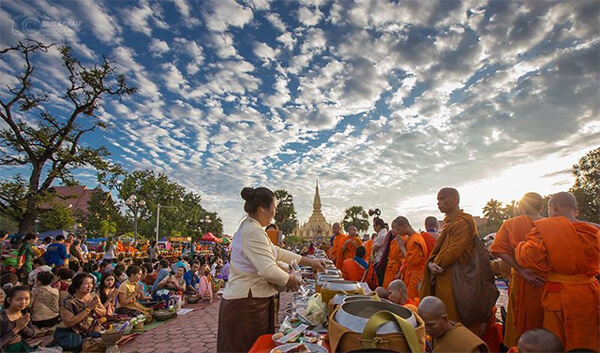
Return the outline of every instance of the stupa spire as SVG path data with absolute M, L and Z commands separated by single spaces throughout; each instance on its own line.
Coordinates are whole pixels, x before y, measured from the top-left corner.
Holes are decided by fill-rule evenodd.
M 316 210 L 316 212 L 320 212 L 321 208 L 321 201 L 319 193 L 319 191 L 318 178 L 316 181 L 316 188 L 314 200 L 313 205 L 313 214 Z

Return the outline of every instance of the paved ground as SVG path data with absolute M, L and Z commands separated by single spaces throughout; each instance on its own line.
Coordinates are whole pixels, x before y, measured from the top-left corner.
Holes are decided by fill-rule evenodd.
M 169 353 L 184 353 L 188 352 L 201 353 L 216 352 L 217 331 L 218 321 L 218 312 L 220 300 L 216 298 L 211 305 L 202 304 L 186 305 L 185 308 L 191 308 L 196 309 L 191 312 L 154 329 L 138 336 L 132 341 L 126 344 L 121 347 L 121 352 L 126 353 L 138 352 L 141 353 L 162 352 Z M 292 293 L 282 293 L 281 298 L 279 320 L 280 323 L 285 315 L 283 312 L 291 301 Z M 502 305 L 506 306 L 507 299 L 505 290 L 501 290 L 501 295 L 498 301 L 498 306 Z

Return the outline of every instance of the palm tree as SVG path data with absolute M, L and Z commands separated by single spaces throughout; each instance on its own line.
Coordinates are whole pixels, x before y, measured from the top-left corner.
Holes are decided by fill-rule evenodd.
M 116 224 L 115 222 L 111 222 L 107 220 L 102 220 L 100 224 L 100 233 L 101 233 L 103 237 L 107 237 L 116 233 Z
M 348 229 L 347 228 L 352 225 L 356 227 L 360 231 L 364 231 L 368 230 L 369 225 L 368 216 L 363 207 L 361 206 L 353 206 L 345 210 L 345 215 L 343 221 L 344 228 Z
M 503 218 L 512 218 L 517 216 L 518 214 L 518 210 L 517 203 L 515 200 L 511 200 L 511 203 L 506 205 L 503 210 L 504 216 Z
M 504 219 L 502 202 L 494 199 L 490 199 L 483 208 L 483 213 L 490 223 L 496 223 L 500 222 Z

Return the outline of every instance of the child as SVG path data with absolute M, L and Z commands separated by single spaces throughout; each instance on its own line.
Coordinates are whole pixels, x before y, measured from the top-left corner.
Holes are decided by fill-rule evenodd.
M 213 290 L 211 281 L 209 280 L 210 272 L 210 268 L 206 266 L 202 269 L 202 275 L 200 278 L 199 287 L 199 291 L 202 298 L 205 303 L 211 303 L 213 298 Z
M 26 312 L 31 299 L 31 295 L 29 289 L 24 286 L 13 286 L 6 292 L 5 309 L 0 314 L 0 342 L 2 342 L 1 351 L 12 352 L 30 352 L 34 351 L 38 348 L 30 346 L 24 341 L 34 336 L 35 331 L 30 320 L 30 314 Z

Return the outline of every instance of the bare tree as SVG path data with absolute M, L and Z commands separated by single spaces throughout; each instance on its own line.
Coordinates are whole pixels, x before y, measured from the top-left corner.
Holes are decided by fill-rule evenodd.
M 85 134 L 98 129 L 106 129 L 106 124 L 95 114 L 104 96 L 114 96 L 120 99 L 136 92 L 136 88 L 128 86 L 124 75 L 116 73 L 109 58 L 103 56 L 101 62 L 91 67 L 85 67 L 74 56 L 69 46 L 60 46 L 58 49 L 61 55 L 62 65 L 67 71 L 69 84 L 65 88 L 65 95 L 56 98 L 63 100 L 68 107 L 68 114 L 54 115 L 48 93 L 32 84 L 35 70 L 32 60 L 34 55 L 46 53 L 51 46 L 35 41 L 28 40 L 17 45 L 0 50 L 0 56 L 4 61 L 7 54 L 16 53 L 22 57 L 23 69 L 16 77 L 18 83 L 13 87 L 7 86 L 9 92 L 0 97 L 0 116 L 4 123 L 0 128 L 0 165 L 26 167 L 31 171 L 28 180 L 18 176 L 12 180 L 2 180 L 0 187 L 0 211 L 13 217 L 19 224 L 19 232 L 23 234 L 32 231 L 42 200 L 46 199 L 48 190 L 57 178 L 67 185 L 74 183 L 72 170 L 79 167 L 91 166 L 101 171 L 117 167 L 104 160 L 109 154 L 105 147 L 94 148 L 82 145 L 81 140 Z M 7 195 L 5 190 L 22 190 L 22 195 Z M 21 206 L 18 210 L 13 209 L 16 204 Z

